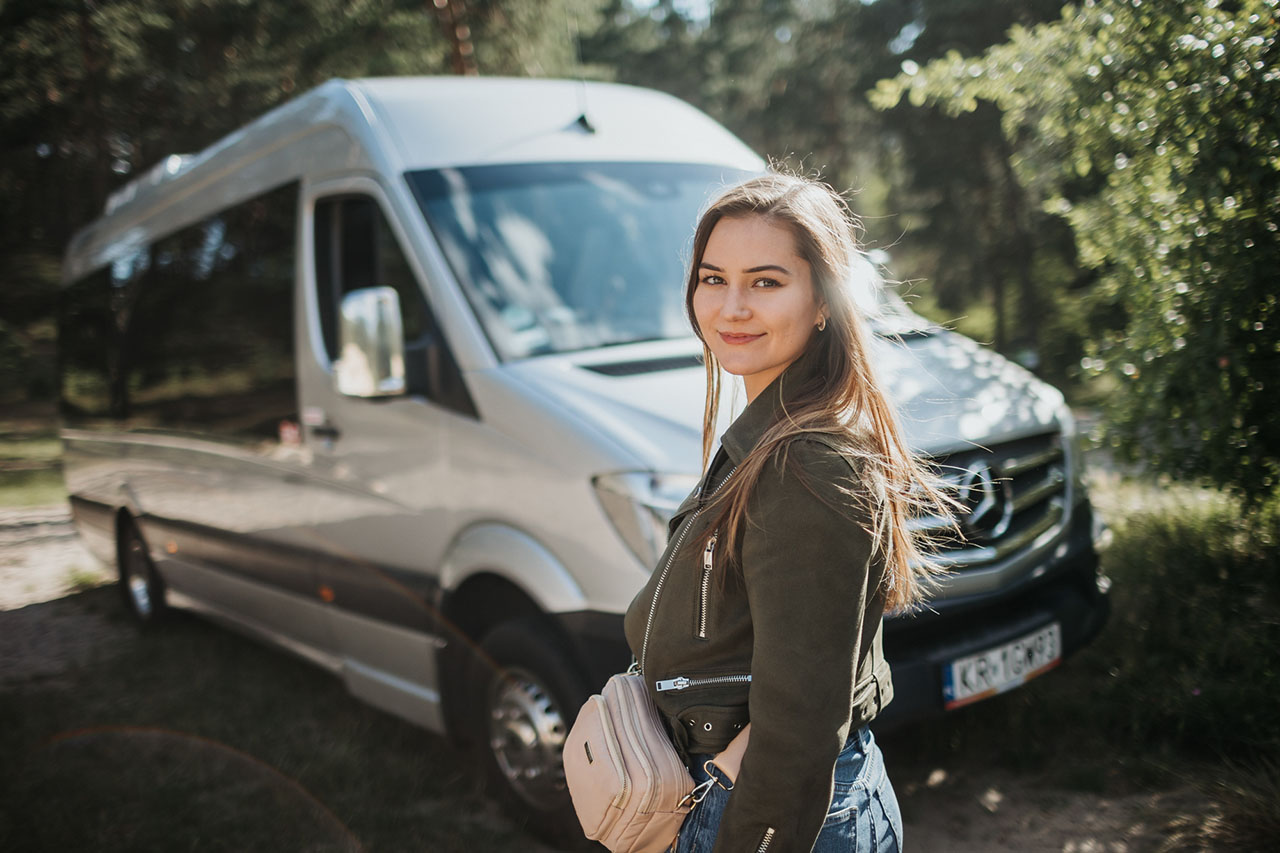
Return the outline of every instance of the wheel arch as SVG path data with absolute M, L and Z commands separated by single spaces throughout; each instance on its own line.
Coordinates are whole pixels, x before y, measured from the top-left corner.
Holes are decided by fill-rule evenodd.
M 526 623 L 534 625 L 561 649 L 572 666 L 581 673 L 587 672 L 573 641 L 559 620 L 543 609 L 527 591 L 505 576 L 493 571 L 481 570 L 469 575 L 458 588 L 446 593 L 440 608 L 452 634 L 439 652 L 438 665 L 443 714 L 448 734 L 457 741 L 465 741 L 471 727 L 468 717 L 469 676 L 485 637 L 501 624 Z
M 558 557 L 531 534 L 509 525 L 495 522 L 484 522 L 470 526 L 455 539 L 441 565 L 440 584 L 445 592 L 461 589 L 473 575 L 493 575 L 506 580 L 544 613 L 570 612 L 583 609 L 587 606 L 586 596 L 577 580 Z

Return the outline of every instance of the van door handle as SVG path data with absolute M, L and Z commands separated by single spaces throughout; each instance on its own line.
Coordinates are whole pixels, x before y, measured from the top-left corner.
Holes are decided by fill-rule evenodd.
M 324 424 L 326 425 L 318 425 L 310 427 L 312 436 L 326 440 L 333 441 L 340 437 L 341 431 L 332 425 Z

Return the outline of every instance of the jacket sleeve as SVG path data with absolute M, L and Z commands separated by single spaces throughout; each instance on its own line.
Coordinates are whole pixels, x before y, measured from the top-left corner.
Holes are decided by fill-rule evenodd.
M 714 853 L 756 853 L 772 829 L 767 853 L 809 853 L 818 836 L 832 796 L 834 767 L 848 731 L 868 595 L 875 591 L 871 570 L 872 538 L 860 522 L 866 514 L 850 507 L 850 496 L 839 489 L 857 488 L 850 464 L 829 447 L 809 439 L 792 442 L 786 467 L 768 463 L 754 491 L 741 541 L 743 574 L 754 634 L 749 710 L 752 725 L 749 744 L 719 829 Z M 809 491 L 797 476 L 795 467 L 803 468 Z

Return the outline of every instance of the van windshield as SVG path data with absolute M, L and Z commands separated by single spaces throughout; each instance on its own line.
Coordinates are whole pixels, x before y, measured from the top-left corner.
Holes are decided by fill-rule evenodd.
M 683 277 L 698 212 L 716 191 L 747 177 L 749 173 L 720 166 L 675 164 L 553 163 L 452 168 L 411 172 L 407 179 L 452 269 L 500 356 L 505 360 L 650 340 L 691 336 L 682 301 Z
M 661 163 L 596 163 L 581 162 L 464 167 L 410 172 L 406 177 L 447 260 L 500 357 L 506 360 L 644 341 L 688 337 L 692 334 L 683 308 L 683 283 L 698 213 L 716 192 L 752 174 L 723 166 Z M 882 300 L 872 277 L 858 301 L 874 305 Z

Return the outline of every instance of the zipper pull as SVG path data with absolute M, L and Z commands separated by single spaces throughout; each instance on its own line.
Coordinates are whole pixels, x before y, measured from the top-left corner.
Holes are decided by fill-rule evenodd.
M 661 692 L 672 690 L 683 690 L 690 686 L 691 682 L 689 678 L 682 676 L 672 679 L 656 681 L 656 691 Z
M 704 549 L 703 560 L 703 567 L 705 572 L 711 572 L 713 567 L 713 556 L 718 538 L 718 533 L 711 535 Z

